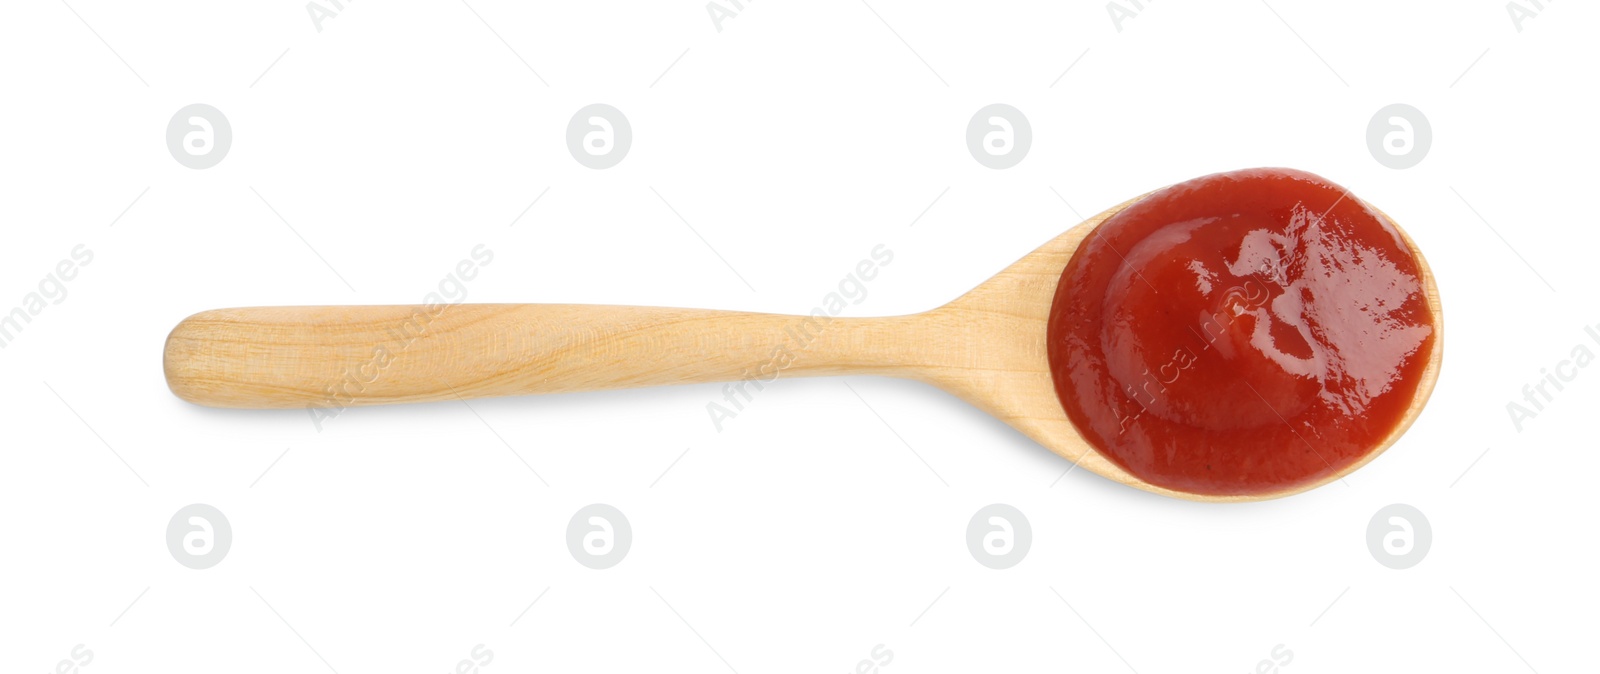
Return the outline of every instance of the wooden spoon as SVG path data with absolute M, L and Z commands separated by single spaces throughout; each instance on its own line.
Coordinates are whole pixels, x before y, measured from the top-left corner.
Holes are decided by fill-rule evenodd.
M 201 312 L 182 321 L 165 342 L 164 368 L 169 387 L 180 398 L 201 405 L 236 408 L 307 408 L 315 416 L 354 406 L 758 379 L 740 386 L 758 386 L 782 365 L 780 376 L 877 375 L 920 380 L 960 397 L 1083 468 L 1123 484 L 1174 497 L 1205 501 L 1252 501 L 1286 496 L 1341 478 L 1381 453 L 1411 425 L 1432 391 L 1442 358 L 1442 314 L 1434 279 L 1415 244 L 1402 232 L 1421 268 L 1435 331 L 1431 357 L 1403 421 L 1364 458 L 1317 482 L 1274 493 L 1219 496 L 1187 493 L 1152 485 L 1132 475 L 1094 449 L 1077 431 L 1058 400 L 1046 349 L 1046 325 L 1059 279 L 1077 247 L 1097 225 L 1135 201 L 1128 201 L 1091 218 L 1054 239 L 955 301 L 920 314 L 870 318 L 830 318 L 671 308 L 564 305 L 480 305 L 239 308 Z M 779 347 L 789 348 L 793 361 L 774 361 Z M 802 334 L 810 345 L 797 352 L 791 347 Z

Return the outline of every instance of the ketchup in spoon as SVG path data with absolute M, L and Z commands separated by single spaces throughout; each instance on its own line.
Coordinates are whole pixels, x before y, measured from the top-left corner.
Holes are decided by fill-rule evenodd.
M 1361 460 L 1401 423 L 1419 385 L 1435 336 L 1419 260 L 1392 222 L 1340 187 L 1309 173 L 1284 169 L 1253 169 L 1204 176 L 1156 191 L 1106 220 L 1079 246 L 1061 276 L 1047 326 L 1048 354 L 1058 396 L 1071 422 L 1100 453 L 1149 484 L 1189 493 L 1219 495 L 1277 492 L 1333 475 Z

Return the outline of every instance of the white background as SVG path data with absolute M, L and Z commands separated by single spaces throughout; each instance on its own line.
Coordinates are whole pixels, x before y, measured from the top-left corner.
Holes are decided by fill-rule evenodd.
M 79 243 L 95 257 L 1 354 L 0 668 L 45 673 L 81 643 L 94 657 L 81 671 L 449 671 L 479 643 L 496 655 L 482 671 L 850 671 L 880 643 L 895 656 L 881 671 L 1250 672 L 1280 644 L 1294 656 L 1280 671 L 1570 671 L 1590 664 L 1595 630 L 1594 427 L 1600 372 L 1588 367 L 1518 432 L 1505 407 L 1580 344 L 1600 353 L 1582 327 L 1600 323 L 1595 297 L 1595 7 L 1551 2 L 1518 30 L 1501 1 L 1330 4 L 1287 0 L 1151 4 L 1117 28 L 1103 3 L 752 2 L 717 30 L 700 0 L 625 3 L 353 2 L 316 29 L 301 3 L 11 2 L 0 25 L 1 169 L 0 311 L 11 311 Z M 849 316 L 918 312 L 957 296 L 1079 220 L 1135 194 L 1196 175 L 1249 166 L 1292 166 L 1325 175 L 1390 213 L 1426 251 L 1444 297 L 1446 363 L 1429 407 L 1398 445 L 1346 481 L 1280 501 L 1222 507 L 1161 498 L 1077 470 L 1002 424 L 929 386 L 881 380 L 779 379 L 719 434 L 704 411 L 717 385 L 349 410 L 318 433 L 304 412 L 217 411 L 188 405 L 166 392 L 159 359 L 165 333 L 188 313 L 233 305 L 416 303 L 480 242 L 496 255 L 470 287 L 470 301 L 613 303 L 805 313 L 880 242 L 896 254 Z M 1013 169 L 985 169 L 966 152 L 964 128 L 976 109 L 997 101 L 1022 109 L 1035 132 L 1031 152 Z M 616 505 L 633 524 L 632 552 L 608 571 L 580 567 L 564 544 L 567 519 L 590 502 Z M 164 129 L 177 109 L 197 101 L 223 110 L 234 129 L 231 152 L 213 169 L 185 169 L 166 151 Z M 564 146 L 568 118 L 595 101 L 622 109 L 635 132 L 630 154 L 608 171 L 581 167 Z M 1025 512 L 1035 537 L 1027 559 L 1004 572 L 978 565 L 963 542 L 968 518 L 997 501 Z M 1375 110 L 1400 101 L 1425 112 L 1435 135 L 1429 155 L 1413 169 L 1386 169 L 1369 154 L 1364 135 Z M 1421 564 L 1400 572 L 1377 564 L 1364 542 L 1369 518 L 1391 502 L 1415 505 L 1431 522 L 1433 546 Z M 168 518 L 188 503 L 212 504 L 232 522 L 233 548 L 215 568 L 179 566 L 164 545 Z

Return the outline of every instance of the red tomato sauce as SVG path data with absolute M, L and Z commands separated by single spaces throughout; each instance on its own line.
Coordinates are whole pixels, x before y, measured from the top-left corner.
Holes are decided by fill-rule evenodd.
M 1287 169 L 1250 169 L 1201 177 L 1157 191 L 1102 222 L 1082 243 L 1062 273 L 1048 322 L 1048 352 L 1056 390 L 1067 414 L 1081 434 L 1110 460 L 1149 484 L 1194 494 L 1241 495 L 1272 493 L 1323 479 L 1362 459 L 1401 423 L 1434 348 L 1433 316 L 1425 294 L 1421 263 L 1391 221 L 1339 187 L 1315 175 Z

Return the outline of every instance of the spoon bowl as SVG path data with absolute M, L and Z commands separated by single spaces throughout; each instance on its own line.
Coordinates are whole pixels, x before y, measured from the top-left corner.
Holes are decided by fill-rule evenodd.
M 1415 420 L 1433 391 L 1442 360 L 1442 314 L 1436 283 L 1417 245 L 1401 229 L 1401 236 L 1417 259 L 1433 321 L 1433 346 L 1419 384 L 1401 422 L 1376 446 L 1357 461 L 1315 481 L 1265 493 L 1224 495 L 1200 494 L 1160 487 L 1138 478 L 1097 450 L 1068 418 L 1058 398 L 1044 338 L 1052 300 L 1062 273 L 1080 244 L 1103 222 L 1140 200 L 1142 196 L 1110 208 L 1056 237 L 960 298 L 920 316 L 939 323 L 939 331 L 968 331 L 962 343 L 979 348 L 968 366 L 953 362 L 923 365 L 919 378 L 958 396 L 1008 424 L 1041 445 L 1086 470 L 1119 483 L 1171 497 L 1208 502 L 1241 502 L 1273 499 L 1306 491 L 1338 480 L 1371 461 L 1400 438 Z

